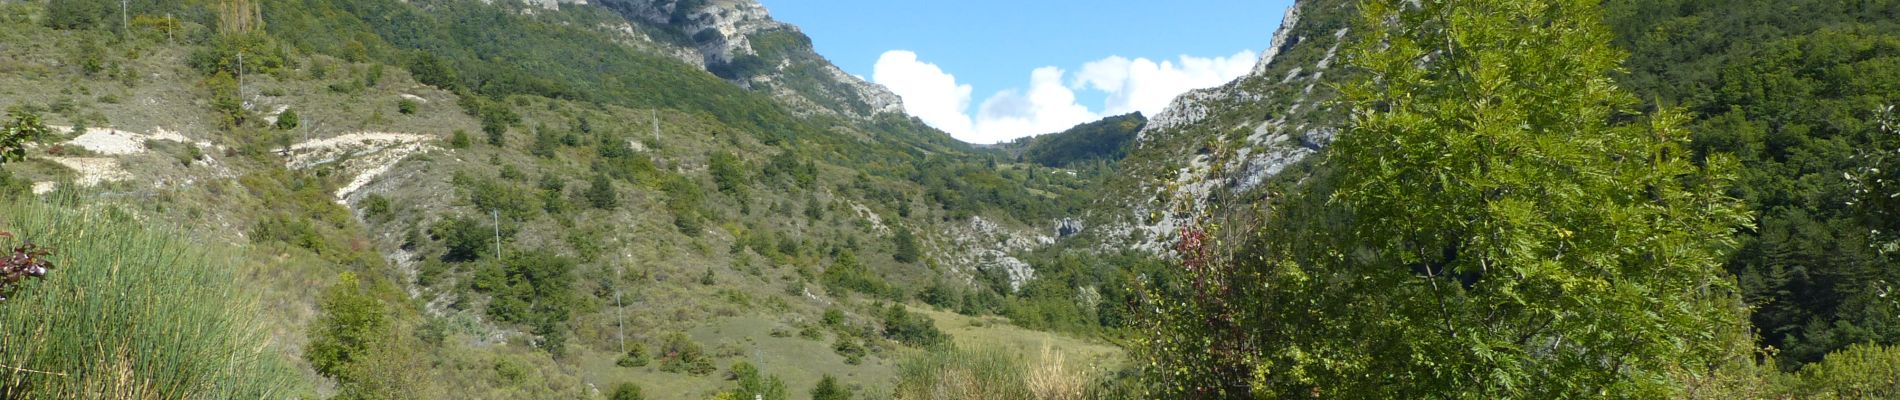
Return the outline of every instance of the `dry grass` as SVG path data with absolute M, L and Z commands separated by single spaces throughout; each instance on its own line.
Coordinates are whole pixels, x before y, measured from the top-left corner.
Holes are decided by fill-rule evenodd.
M 1045 345 L 1039 358 L 1031 360 L 997 348 L 966 350 L 951 348 L 939 348 L 915 355 L 900 366 L 900 380 L 894 397 L 901 400 L 965 400 L 988 399 L 1011 400 L 1078 400 L 1090 398 L 1090 388 L 1095 378 L 1069 364 L 1065 356 L 1052 345 Z
M 1085 398 L 1089 379 L 1071 368 L 1066 362 L 1062 353 L 1055 351 L 1052 345 L 1045 344 L 1041 351 L 1040 363 L 1032 368 L 1027 379 L 1028 387 L 1038 400 L 1080 400 Z

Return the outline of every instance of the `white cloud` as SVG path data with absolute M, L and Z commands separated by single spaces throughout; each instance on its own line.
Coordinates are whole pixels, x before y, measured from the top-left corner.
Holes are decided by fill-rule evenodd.
M 976 120 L 976 132 L 969 141 L 975 143 L 990 143 L 1006 141 L 1023 136 L 1061 131 L 1079 124 L 1101 119 L 1101 115 L 1093 112 L 1087 107 L 1077 103 L 1075 92 L 1063 84 L 1065 72 L 1055 67 L 1043 67 L 1032 71 L 1030 87 L 1026 93 L 1015 90 L 1005 90 L 990 97 L 979 106 Z
M 1250 50 L 1243 50 L 1231 56 L 1208 58 L 1181 56 L 1178 61 L 1165 60 L 1157 62 L 1144 58 L 1131 59 L 1115 56 L 1085 64 L 1071 83 L 1071 87 L 1092 89 L 1108 93 L 1103 114 L 1115 115 L 1138 111 L 1151 116 L 1161 111 L 1176 97 L 1190 90 L 1221 85 L 1249 73 L 1258 61 L 1258 55 Z
M 957 83 L 955 77 L 933 64 L 920 60 L 913 51 L 885 52 L 874 67 L 873 81 L 887 87 L 904 99 L 907 112 L 961 140 L 973 143 L 995 143 L 1032 135 L 1059 131 L 1108 116 L 1138 111 L 1151 116 L 1163 110 L 1173 98 L 1189 90 L 1217 86 L 1249 73 L 1257 60 L 1257 53 L 1246 49 L 1228 57 L 1207 58 L 1187 56 L 1158 62 L 1144 58 L 1129 59 L 1115 56 L 1087 63 L 1069 79 L 1068 72 L 1056 67 L 1043 67 L 1032 71 L 1028 89 L 1002 90 L 980 102 L 973 117 L 970 110 L 973 89 L 970 85 Z M 1092 108 L 1077 101 L 1076 91 L 1094 91 L 1106 94 L 1104 104 Z
M 872 80 L 886 87 L 903 99 L 906 112 L 921 119 L 926 123 L 962 139 L 973 132 L 973 125 L 966 111 L 970 107 L 972 86 L 958 84 L 954 76 L 945 72 L 936 65 L 920 61 L 913 51 L 888 51 L 882 55 L 875 65 Z

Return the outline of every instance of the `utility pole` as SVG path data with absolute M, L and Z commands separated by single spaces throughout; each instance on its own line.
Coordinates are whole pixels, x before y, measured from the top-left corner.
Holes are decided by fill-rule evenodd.
M 120 0 L 122 11 L 122 34 L 130 37 L 129 24 L 129 0 Z
M 652 113 L 653 138 L 655 141 L 655 145 L 657 145 L 660 138 L 660 127 L 658 118 L 657 113 L 657 108 Z
M 502 248 L 501 239 L 499 235 L 499 214 L 498 209 L 490 210 L 493 214 L 494 226 L 494 237 L 496 249 L 496 260 L 499 261 L 502 257 Z
M 616 314 L 618 322 L 617 326 L 619 342 L 620 353 L 626 355 L 624 325 L 624 305 L 622 302 L 622 288 L 624 284 L 622 277 L 622 272 L 626 258 L 624 254 L 620 261 L 616 263 L 616 274 L 614 284 L 615 290 Z M 624 242 L 617 240 L 617 242 L 621 242 L 622 251 L 624 251 Z

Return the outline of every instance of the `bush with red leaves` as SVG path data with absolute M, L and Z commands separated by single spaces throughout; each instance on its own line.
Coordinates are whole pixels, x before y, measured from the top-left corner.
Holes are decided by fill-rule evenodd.
M 0 301 L 6 300 L 8 295 L 23 280 L 27 278 L 42 278 L 54 266 L 45 258 L 53 253 L 51 249 L 38 246 L 28 241 L 13 248 L 11 253 L 6 255 L 4 259 L 0 259 Z M 0 237 L 13 237 L 10 233 L 0 231 Z

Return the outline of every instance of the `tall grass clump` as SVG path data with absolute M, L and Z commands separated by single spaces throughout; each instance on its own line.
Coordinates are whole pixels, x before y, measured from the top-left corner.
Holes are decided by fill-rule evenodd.
M 119 212 L 97 210 L 70 200 L 71 208 L 32 202 L 0 202 L 0 229 L 15 234 L 9 241 L 27 240 L 56 249 L 51 258 L 58 268 L 42 280 L 25 284 L 0 306 L 0 399 L 108 398 L 113 399 L 221 399 L 286 397 L 296 381 L 295 372 L 271 343 L 258 319 L 256 299 L 238 288 L 236 256 L 185 240 L 179 229 L 150 226 Z
M 899 365 L 899 380 L 894 397 L 899 400 L 969 400 L 980 399 L 1003 400 L 1036 400 L 1025 378 L 1030 373 L 1023 360 L 1015 355 L 995 348 L 961 349 L 946 345 L 936 347 L 909 357 Z
M 898 381 L 893 398 L 900 400 L 1061 400 L 1142 398 L 1130 387 L 1128 378 L 1088 370 L 1068 361 L 1066 356 L 1050 345 L 1045 344 L 1039 357 L 1004 348 L 990 347 L 960 348 L 947 344 L 934 346 L 909 356 L 898 365 Z

